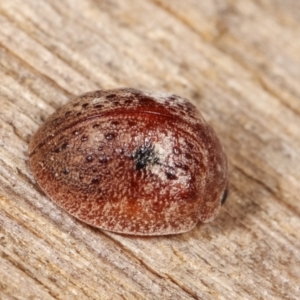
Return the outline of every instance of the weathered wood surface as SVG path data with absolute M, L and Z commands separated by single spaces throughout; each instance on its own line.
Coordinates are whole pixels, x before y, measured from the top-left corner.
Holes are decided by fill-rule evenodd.
M 300 66 L 300 2 L 295 0 L 185 1 L 157 0 L 149 1 L 86 0 L 46 1 L 1 0 L 0 5 L 0 299 L 300 299 Z M 173 92 L 191 99 L 199 108 L 220 136 L 228 153 L 231 172 L 230 196 L 217 221 L 203 225 L 188 233 L 176 236 L 144 238 L 122 236 L 91 228 L 69 216 L 41 193 L 35 183 L 28 166 L 27 148 L 29 139 L 44 119 L 73 96 L 91 90 L 125 86 Z

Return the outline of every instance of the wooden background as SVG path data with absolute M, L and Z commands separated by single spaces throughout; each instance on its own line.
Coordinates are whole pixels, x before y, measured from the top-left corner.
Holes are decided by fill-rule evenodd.
M 54 0 L 0 0 L 0 299 L 251 299 L 300 299 L 300 30 L 300 0 L 186 0 L 182 1 L 162 0 Z M 212 223 L 197 226 L 193 231 L 175 236 L 143 238 L 123 236 L 91 228 L 68 215 L 40 192 L 28 167 L 27 146 L 31 136 L 48 116 L 73 96 L 92 90 L 117 87 L 131 87 L 173 92 L 191 99 L 218 133 L 228 153 L 231 175 L 230 196 L 219 217 Z

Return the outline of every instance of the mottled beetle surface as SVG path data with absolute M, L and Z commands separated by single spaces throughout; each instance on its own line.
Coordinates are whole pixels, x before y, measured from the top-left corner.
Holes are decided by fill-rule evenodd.
M 185 232 L 195 227 L 198 221 L 207 222 L 214 219 L 227 195 L 227 159 L 219 140 L 211 127 L 207 125 L 202 116 L 192 104 L 185 99 L 172 94 L 140 91 L 133 89 L 118 89 L 116 90 L 104 90 L 87 93 L 72 100 L 58 110 L 43 124 L 32 138 L 29 146 L 30 166 L 37 182 L 44 192 L 61 207 L 74 216 L 90 225 L 114 232 L 141 235 L 161 235 Z

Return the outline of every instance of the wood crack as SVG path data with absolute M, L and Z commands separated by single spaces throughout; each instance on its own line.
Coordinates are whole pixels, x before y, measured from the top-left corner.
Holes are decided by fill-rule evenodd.
M 44 283 L 35 276 L 29 269 L 24 266 L 19 262 L 14 259 L 8 254 L 2 251 L 0 251 L 0 256 L 4 259 L 10 262 L 14 267 L 22 272 L 27 276 L 29 277 L 37 283 L 37 285 L 41 286 L 51 297 L 55 299 L 59 299 L 57 294 L 48 289 L 48 287 L 44 285 Z
M 118 245 L 122 250 L 132 257 L 138 262 L 147 270 L 151 273 L 159 278 L 164 279 L 162 278 L 167 278 L 174 284 L 187 294 L 192 298 L 195 299 L 199 299 L 196 294 L 192 291 L 183 286 L 182 286 L 168 274 L 164 273 L 162 274 L 157 271 L 148 264 L 142 259 L 140 258 L 133 252 L 116 239 L 115 239 L 109 234 L 104 231 L 101 232 L 108 238 Z M 148 239 L 148 237 L 142 237 L 140 238 Z

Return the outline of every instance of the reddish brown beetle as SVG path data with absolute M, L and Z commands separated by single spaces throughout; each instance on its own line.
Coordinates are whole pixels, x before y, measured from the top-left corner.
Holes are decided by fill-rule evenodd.
M 32 138 L 29 146 L 30 164 L 33 173 L 42 190 L 61 207 L 74 216 L 90 225 L 114 232 L 141 235 L 159 235 L 180 233 L 192 229 L 198 221 L 207 222 L 214 219 L 226 197 L 228 180 L 226 156 L 215 133 L 192 104 L 185 99 L 172 94 L 140 91 L 133 89 L 118 89 L 116 90 L 104 90 L 87 93 L 74 99 L 55 112 L 40 128 Z

